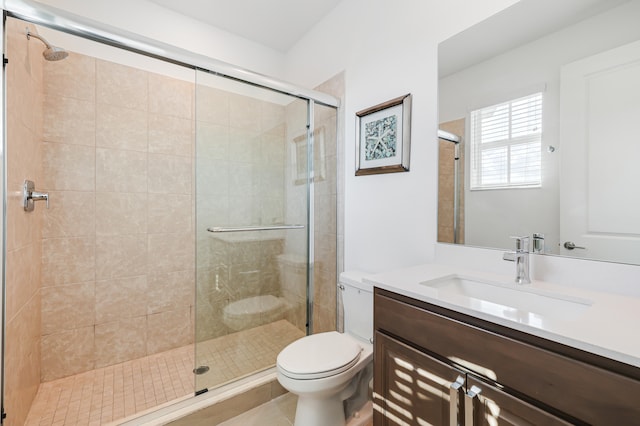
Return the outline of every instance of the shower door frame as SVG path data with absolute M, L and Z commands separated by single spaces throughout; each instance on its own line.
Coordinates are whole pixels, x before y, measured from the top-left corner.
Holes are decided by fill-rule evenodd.
M 307 334 L 313 334 L 314 270 L 314 181 L 311 173 L 314 169 L 314 108 L 316 104 L 336 109 L 340 108 L 340 100 L 328 94 L 296 86 L 278 79 L 269 77 L 217 60 L 95 21 L 52 7 L 27 0 L 4 0 L 3 21 L 1 25 L 4 55 L 4 19 L 10 17 L 100 43 L 198 71 L 206 71 L 222 77 L 295 97 L 307 101 L 307 139 L 308 143 L 307 156 L 307 287 Z M 0 386 L 2 406 L 2 415 L 4 419 L 4 351 L 5 347 L 4 334 L 5 318 L 6 256 L 7 167 L 6 148 L 7 144 L 6 129 L 6 74 L 3 66 L 2 75 L 2 126 L 2 184 L 3 188 L 2 261 L 1 267 L 2 283 L 0 334 L 1 345 Z

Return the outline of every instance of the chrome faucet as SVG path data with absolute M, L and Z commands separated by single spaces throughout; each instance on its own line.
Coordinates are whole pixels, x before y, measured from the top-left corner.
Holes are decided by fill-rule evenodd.
M 516 275 L 515 282 L 518 284 L 529 284 L 531 281 L 529 275 L 529 236 L 524 236 L 520 237 L 510 237 L 515 239 L 516 243 L 516 251 L 505 252 L 503 255 L 503 259 L 509 261 L 514 261 L 516 265 Z

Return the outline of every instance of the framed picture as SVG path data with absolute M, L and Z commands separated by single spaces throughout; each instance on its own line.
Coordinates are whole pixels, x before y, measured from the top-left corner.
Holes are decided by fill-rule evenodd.
M 409 171 L 411 112 L 411 95 L 407 94 L 356 113 L 357 119 L 356 127 L 357 139 L 356 166 L 356 176 L 365 175 Z
M 305 133 L 293 139 L 294 146 L 291 151 L 292 155 L 292 178 L 295 185 L 299 185 L 306 184 L 307 180 L 307 134 Z M 324 125 L 315 129 L 313 134 L 314 140 L 314 167 L 315 169 L 310 177 L 314 183 L 325 179 L 326 171 L 325 148 L 325 139 L 324 141 L 325 132 Z

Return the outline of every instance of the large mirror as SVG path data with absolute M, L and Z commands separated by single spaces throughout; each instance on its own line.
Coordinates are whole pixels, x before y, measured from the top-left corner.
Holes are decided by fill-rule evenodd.
M 503 11 L 439 44 L 439 177 L 438 242 L 513 250 L 514 243 L 510 236 L 530 235 L 530 250 L 535 252 L 635 264 L 640 264 L 640 0 L 521 0 Z

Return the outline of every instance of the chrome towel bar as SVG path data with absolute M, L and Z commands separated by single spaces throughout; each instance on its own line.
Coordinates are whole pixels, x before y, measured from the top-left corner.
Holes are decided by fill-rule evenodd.
M 270 226 L 257 226 L 235 227 L 213 227 L 207 228 L 207 232 L 218 233 L 232 232 L 255 231 L 281 230 L 296 229 L 301 229 L 305 227 L 305 225 L 274 225 Z

